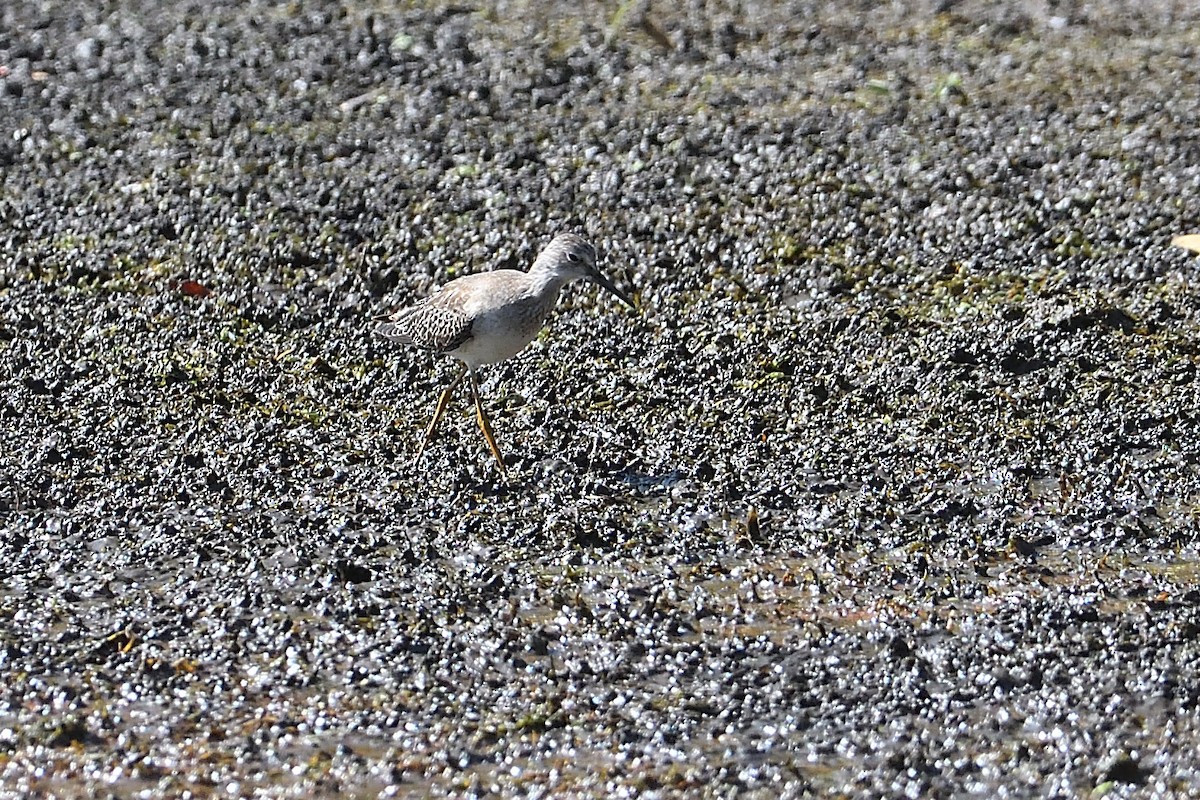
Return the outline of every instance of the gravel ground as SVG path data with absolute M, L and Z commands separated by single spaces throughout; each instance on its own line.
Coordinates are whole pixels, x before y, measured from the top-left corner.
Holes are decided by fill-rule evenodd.
M 0 8 L 0 795 L 29 797 L 422 796 L 1200 796 L 1200 300 L 1196 258 L 1168 241 L 1200 227 L 1200 12 L 1192 2 L 764 2 L 427 4 L 61 2 L 20 0 Z M 555 232 L 569 228 L 597 242 L 605 271 L 640 299 L 636 314 L 587 286 L 572 286 L 547 331 L 519 358 L 486 371 L 483 387 L 509 467 L 499 476 L 462 395 L 419 467 L 411 459 L 451 364 L 373 338 L 370 319 L 466 272 L 526 265 Z

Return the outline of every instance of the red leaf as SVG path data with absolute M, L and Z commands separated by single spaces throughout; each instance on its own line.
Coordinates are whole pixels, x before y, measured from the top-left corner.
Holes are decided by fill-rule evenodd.
M 184 293 L 192 297 L 202 298 L 211 295 L 212 291 L 202 284 L 194 280 L 186 279 L 179 283 L 179 289 Z

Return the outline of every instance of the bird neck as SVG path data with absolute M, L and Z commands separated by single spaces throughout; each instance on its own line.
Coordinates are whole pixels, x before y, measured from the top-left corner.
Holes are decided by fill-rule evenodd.
M 530 281 L 532 293 L 538 295 L 556 297 L 561 289 L 570 279 L 551 269 L 541 269 L 536 265 L 530 272 Z

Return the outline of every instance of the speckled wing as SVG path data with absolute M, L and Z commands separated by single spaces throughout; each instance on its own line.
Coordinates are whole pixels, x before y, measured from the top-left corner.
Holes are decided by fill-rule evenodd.
M 453 351 L 471 337 L 471 320 L 462 312 L 439 301 L 443 300 L 443 293 L 439 293 L 409 308 L 403 309 L 384 319 L 376 328 L 374 332 L 391 340 L 439 352 Z

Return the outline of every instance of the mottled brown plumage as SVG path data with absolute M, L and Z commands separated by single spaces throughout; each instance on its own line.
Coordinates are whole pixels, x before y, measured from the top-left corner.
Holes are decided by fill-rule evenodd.
M 409 308 L 401 310 L 378 326 L 375 331 L 384 337 L 406 344 L 410 344 L 439 353 L 453 350 L 459 346 L 471 335 L 471 320 L 453 305 L 453 293 L 443 291 Z

